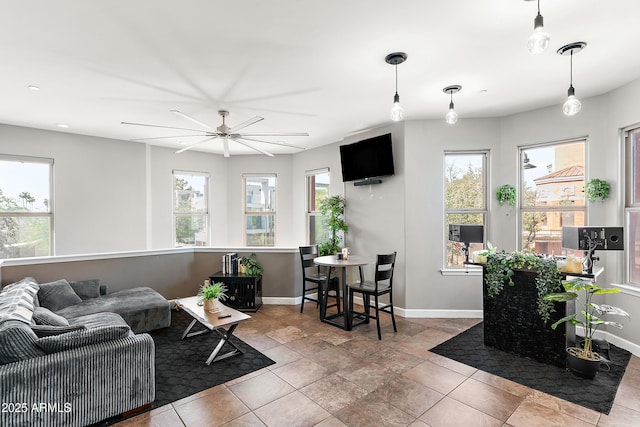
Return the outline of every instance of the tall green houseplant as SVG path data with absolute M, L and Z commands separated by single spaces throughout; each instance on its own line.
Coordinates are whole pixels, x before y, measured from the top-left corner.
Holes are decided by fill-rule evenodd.
M 323 200 L 320 205 L 319 209 L 330 232 L 328 239 L 318 244 L 320 255 L 331 255 L 340 251 L 340 244 L 343 240 L 343 233 L 348 231 L 348 227 L 345 222 L 344 218 L 346 203 L 345 199 L 340 195 L 333 195 Z

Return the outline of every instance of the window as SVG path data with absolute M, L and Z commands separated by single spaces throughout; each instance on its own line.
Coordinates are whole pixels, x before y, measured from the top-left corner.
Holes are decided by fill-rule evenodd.
M 634 128 L 625 132 L 625 147 L 627 163 L 626 168 L 627 173 L 625 221 L 626 229 L 625 249 L 627 269 L 627 281 L 631 284 L 640 286 L 640 128 Z
M 561 244 L 561 226 L 580 226 L 585 225 L 585 141 L 579 140 L 529 147 L 520 148 L 520 166 L 521 186 L 519 194 L 520 204 L 520 250 L 536 253 L 562 255 L 563 251 Z
M 52 176 L 53 159 L 10 156 L 0 156 L 0 258 L 10 258 L 44 256 L 52 255 L 53 219 Z
M 307 227 L 308 244 L 316 244 L 324 241 L 327 237 L 328 230 L 325 225 L 325 221 L 319 211 L 319 207 L 323 200 L 330 196 L 330 178 L 329 169 L 323 169 L 306 172 Z
M 446 252 L 445 268 L 456 268 L 463 267 L 465 257 L 462 249 L 463 245 L 458 242 L 449 242 L 448 237 L 449 224 L 461 224 L 482 225 L 486 227 L 487 201 L 486 193 L 487 161 L 488 154 L 485 150 L 480 152 L 445 152 L 445 168 L 444 172 L 445 192 L 445 242 Z M 483 243 L 470 243 L 469 253 L 483 248 Z
M 175 247 L 205 246 L 209 244 L 208 209 L 208 197 L 209 177 L 207 173 L 173 171 L 174 208 L 174 223 Z
M 245 238 L 247 246 L 275 246 L 275 238 L 276 202 L 276 174 L 264 174 L 262 175 L 244 175 L 245 207 L 244 205 L 245 227 Z

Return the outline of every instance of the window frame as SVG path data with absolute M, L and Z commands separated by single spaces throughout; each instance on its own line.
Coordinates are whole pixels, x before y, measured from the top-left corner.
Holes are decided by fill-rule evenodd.
M 210 174 L 206 172 L 181 170 L 176 169 L 172 171 L 172 210 L 173 216 L 172 235 L 173 247 L 185 247 L 210 246 L 212 233 L 210 215 L 210 199 L 209 195 L 210 189 Z M 199 176 L 204 177 L 205 181 L 203 195 L 205 199 L 204 208 L 204 212 L 198 212 L 194 211 L 188 212 L 178 212 L 176 209 L 176 189 L 175 185 L 176 181 L 176 175 Z M 178 217 L 204 217 L 205 220 L 206 240 L 203 245 L 196 245 L 194 240 L 194 244 L 190 246 L 178 246 L 176 225 Z
M 48 166 L 48 211 L 38 212 L 31 212 L 9 211 L 6 212 L 0 211 L 0 217 L 36 218 L 43 217 L 49 219 L 49 252 L 47 256 L 54 256 L 56 252 L 55 249 L 55 211 L 54 178 L 54 168 L 55 162 L 53 158 L 4 154 L 0 154 L 0 160 L 9 162 L 47 164 Z M 22 258 L 32 258 L 30 257 L 19 257 Z M 35 257 L 42 255 L 33 255 Z
M 482 215 L 484 229 L 484 233 L 482 247 L 485 247 L 487 239 L 487 233 L 489 222 L 489 190 L 488 192 L 490 169 L 490 149 L 477 149 L 475 150 L 445 150 L 443 156 L 443 227 L 444 231 L 443 236 L 443 245 L 442 272 L 455 273 L 463 272 L 466 274 L 468 270 L 468 266 L 462 266 L 448 265 L 448 230 L 447 221 L 448 215 L 455 214 L 478 214 Z M 446 203 L 446 175 L 447 155 L 456 156 L 460 156 L 464 155 L 475 156 L 482 156 L 482 168 L 483 172 L 482 183 L 483 191 L 481 208 L 447 208 Z
M 624 166 L 623 170 L 624 178 L 620 180 L 625 184 L 623 211 L 623 222 L 625 230 L 624 243 L 623 279 L 625 284 L 635 291 L 640 291 L 640 282 L 631 281 L 633 277 L 632 268 L 634 264 L 630 259 L 636 252 L 631 250 L 632 246 L 634 242 L 632 238 L 630 215 L 640 213 L 640 194 L 636 199 L 636 191 L 640 189 L 636 188 L 635 172 L 640 173 L 640 161 L 636 163 L 636 157 L 640 156 L 640 152 L 632 143 L 631 134 L 639 134 L 639 146 L 640 144 L 640 123 L 625 128 L 621 130 L 621 138 L 623 145 L 623 152 Z
M 315 181 L 313 184 L 313 192 L 311 191 L 312 187 L 311 178 L 314 178 L 318 175 L 327 174 L 329 177 L 329 186 L 328 197 L 330 197 L 330 168 L 326 167 L 305 172 L 305 220 L 306 240 L 308 245 L 318 244 L 317 238 L 313 242 L 312 235 L 312 231 L 311 226 L 312 218 L 321 218 L 322 216 L 319 210 L 312 210 L 312 199 L 315 195 Z
M 246 173 L 242 175 L 242 182 L 243 188 L 242 192 L 243 196 L 243 235 L 244 245 L 248 247 L 275 247 L 277 243 L 277 216 L 278 200 L 277 193 L 278 179 L 276 173 Z M 274 206 L 271 211 L 249 212 L 247 210 L 247 178 L 253 178 L 251 177 L 270 178 L 274 178 L 274 193 L 275 199 L 272 205 Z M 273 216 L 273 245 L 248 245 L 248 237 L 247 222 L 248 218 L 254 216 Z
M 563 213 L 574 213 L 583 212 L 585 226 L 588 222 L 588 212 L 586 198 L 583 205 L 561 206 L 548 205 L 544 206 L 525 206 L 525 198 L 523 194 L 524 177 L 525 151 L 540 148 L 579 143 L 583 143 L 583 188 L 586 183 L 588 174 L 587 165 L 587 159 L 588 137 L 579 137 L 542 143 L 518 146 L 518 183 L 517 192 L 518 196 L 517 239 L 517 249 L 523 252 L 523 217 L 525 213 L 534 212 L 539 212 L 544 213 L 548 212 Z M 561 248 L 562 253 L 555 253 L 555 255 L 562 255 L 565 249 Z

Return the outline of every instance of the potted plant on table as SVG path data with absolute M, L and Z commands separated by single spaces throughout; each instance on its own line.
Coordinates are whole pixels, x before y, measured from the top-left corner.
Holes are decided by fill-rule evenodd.
M 567 347 L 567 367 L 579 376 L 590 379 L 594 378 L 598 371 L 603 358 L 597 353 L 593 351 L 593 345 L 594 335 L 601 325 L 608 325 L 620 328 L 624 327 L 619 323 L 605 320 L 600 316 L 609 315 L 617 315 L 629 317 L 628 313 L 617 307 L 603 304 L 595 304 L 592 300 L 595 295 L 618 293 L 619 288 L 601 288 L 594 282 L 580 278 L 576 278 L 562 283 L 566 292 L 548 294 L 543 298 L 549 301 L 564 302 L 575 300 L 579 303 L 581 308 L 580 312 L 569 315 L 557 321 L 550 327 L 555 330 L 560 324 L 568 322 L 575 326 L 582 326 L 584 333 L 584 340 L 581 347 Z M 584 302 L 578 299 L 579 293 L 584 293 Z
M 199 291 L 198 295 L 203 302 L 205 311 L 214 312 L 221 310 L 218 303 L 227 299 L 227 294 L 226 296 L 227 288 L 222 282 L 216 282 L 214 283 L 208 283 L 202 286 Z

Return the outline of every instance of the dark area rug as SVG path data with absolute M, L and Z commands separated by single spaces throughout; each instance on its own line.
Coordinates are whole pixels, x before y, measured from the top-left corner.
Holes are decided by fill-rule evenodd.
M 191 316 L 182 311 L 172 311 L 171 327 L 150 332 L 156 346 L 156 399 L 153 404 L 154 408 L 162 406 L 201 391 L 245 375 L 275 363 L 275 362 L 241 340 L 232 335 L 231 341 L 244 353 L 206 365 L 205 362 L 219 341 L 219 336 L 216 332 L 191 337 L 181 340 L 182 334 L 192 320 Z M 225 344 L 219 354 L 223 354 L 234 349 L 229 344 Z M 202 325 L 196 324 L 192 331 L 204 329 Z M 243 328 L 241 323 L 237 329 Z
M 214 332 L 191 337 L 181 340 L 181 336 L 192 320 L 191 316 L 182 311 L 172 311 L 171 327 L 150 332 L 156 347 L 155 365 L 156 369 L 156 398 L 151 407 L 130 416 L 132 417 L 226 382 L 271 365 L 275 362 L 241 340 L 232 335 L 231 341 L 244 353 L 206 365 L 205 362 L 219 341 L 219 335 Z M 122 421 L 123 417 L 115 417 L 94 425 L 99 426 L 110 425 Z M 234 349 L 229 344 L 225 344 L 219 354 L 223 354 Z M 205 329 L 202 325 L 196 324 L 191 332 Z M 243 328 L 241 323 L 237 328 Z
M 626 351 L 611 344 L 609 352 L 610 361 L 608 370 L 604 365 L 593 380 L 583 379 L 560 367 L 544 364 L 530 359 L 522 358 L 500 350 L 484 345 L 483 323 L 482 322 L 432 349 L 432 352 L 487 372 L 605 414 L 609 414 L 619 384 L 622 378 L 631 355 Z

